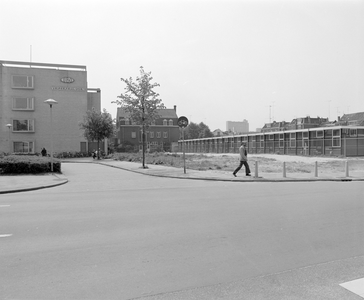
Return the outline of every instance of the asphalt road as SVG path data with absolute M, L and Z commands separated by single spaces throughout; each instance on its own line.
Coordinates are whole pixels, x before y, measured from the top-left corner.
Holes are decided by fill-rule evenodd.
M 131 299 L 141 297 L 145 299 L 363 299 L 338 285 L 344 282 L 364 277 L 364 186 L 362 182 L 238 183 L 176 179 L 152 177 L 100 165 L 71 163 L 62 165 L 62 170 L 69 180 L 67 184 L 55 188 L 22 193 L 0 195 L 0 299 Z

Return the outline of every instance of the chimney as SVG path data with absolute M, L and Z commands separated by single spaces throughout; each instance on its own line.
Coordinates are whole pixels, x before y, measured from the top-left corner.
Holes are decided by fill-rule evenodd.
M 174 105 L 174 109 L 176 112 L 176 105 Z

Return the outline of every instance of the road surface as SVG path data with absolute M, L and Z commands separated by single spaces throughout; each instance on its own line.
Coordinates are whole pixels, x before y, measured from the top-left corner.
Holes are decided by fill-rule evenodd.
M 69 183 L 55 188 L 0 196 L 0 299 L 157 299 L 364 299 L 339 284 L 364 277 L 364 188 L 363 182 L 237 183 L 152 177 L 95 164 L 70 163 L 61 165 Z

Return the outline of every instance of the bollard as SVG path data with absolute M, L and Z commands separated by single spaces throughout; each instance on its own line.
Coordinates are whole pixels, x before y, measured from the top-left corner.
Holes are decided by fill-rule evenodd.
M 318 163 L 319 162 L 315 161 L 315 177 L 318 177 Z
M 349 164 L 347 160 L 345 163 L 345 176 L 348 177 L 349 177 Z
M 286 164 L 287 163 L 283 162 L 283 176 L 285 179 L 286 175 Z
M 257 178 L 258 178 L 258 161 L 255 161 L 255 173 L 254 177 Z

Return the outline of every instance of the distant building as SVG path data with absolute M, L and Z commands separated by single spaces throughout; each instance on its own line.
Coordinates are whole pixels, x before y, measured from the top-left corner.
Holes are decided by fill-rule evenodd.
M 53 124 L 52 129 L 54 152 L 89 152 L 95 144 L 86 141 L 79 127 L 79 122 L 82 121 L 87 111 L 93 108 L 99 112 L 101 108 L 101 92 L 99 88 L 93 89 L 88 88 L 86 66 L 10 61 L 0 61 L 0 152 L 13 153 L 40 153 L 43 147 L 49 151 L 51 142 L 50 121 L 50 106 L 43 102 L 48 99 L 55 99 L 58 103 L 52 107 Z
M 274 132 L 288 130 L 288 127 L 289 123 L 285 121 L 277 122 L 275 121 L 271 123 L 266 123 L 263 127 L 260 132 L 266 133 L 267 132 Z
M 356 126 L 364 126 L 364 112 L 359 112 L 357 113 L 345 114 L 341 117 L 342 118 L 338 117 L 338 121 L 336 123 L 337 125 Z
M 176 106 L 172 109 L 158 109 L 159 118 L 155 122 L 155 123 L 148 128 L 146 132 L 147 133 L 146 137 L 147 147 L 148 150 L 162 149 L 166 151 L 171 151 L 173 143 L 179 142 L 180 134 L 180 129 L 177 123 L 178 119 L 176 110 Z M 133 124 L 127 112 L 122 108 L 118 108 L 117 111 L 117 144 L 122 146 L 125 145 L 130 145 L 136 150 L 142 150 L 142 138 L 141 125 Z
M 248 121 L 244 119 L 243 121 L 227 121 L 226 124 L 226 131 L 231 132 L 235 134 L 244 133 L 248 133 L 249 131 L 249 125 Z
M 275 121 L 271 123 L 266 123 L 263 128 L 261 132 L 265 133 L 266 132 L 272 132 L 288 130 L 304 129 L 320 127 L 325 126 L 328 122 L 328 118 L 319 118 L 321 117 L 313 118 L 306 116 L 308 117 L 300 118 L 296 118 L 289 122 L 284 121 L 278 122 Z
M 214 136 L 220 136 L 224 135 L 224 132 L 222 130 L 218 129 L 217 129 L 212 132 Z
M 320 118 L 322 117 L 313 118 L 309 116 L 306 117 L 293 119 L 289 125 L 288 126 L 288 130 L 304 129 L 320 127 L 324 126 L 325 123 L 329 122 L 329 119 L 327 118 Z

